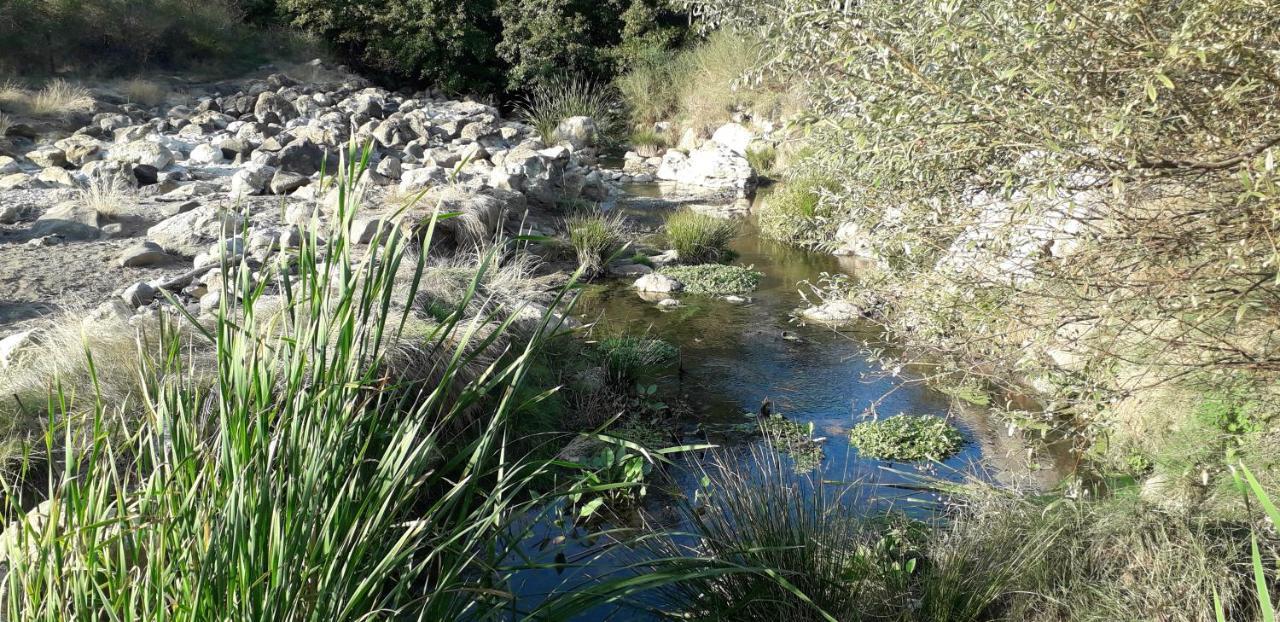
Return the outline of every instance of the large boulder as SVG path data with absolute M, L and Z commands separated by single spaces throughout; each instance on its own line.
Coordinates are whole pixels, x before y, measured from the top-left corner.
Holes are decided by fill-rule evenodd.
M 599 129 L 594 119 L 586 116 L 577 116 L 564 119 L 558 125 L 554 134 L 556 142 L 568 142 L 575 150 L 579 150 L 596 146 L 599 135 Z
M 290 142 L 281 149 L 278 154 L 278 165 L 281 170 L 299 175 L 308 176 L 317 173 L 325 162 L 325 151 L 310 140 L 303 138 L 299 138 Z M 333 163 L 329 163 L 332 169 Z
M 259 122 L 266 123 L 273 122 L 283 124 L 298 117 L 298 111 L 290 101 L 277 93 L 268 91 L 260 94 L 254 106 L 254 116 Z
M 743 125 L 736 123 L 729 123 L 718 128 L 713 135 L 711 141 L 728 149 L 739 156 L 746 156 L 748 148 L 754 138 L 753 133 Z
M 193 257 L 199 254 L 212 244 L 237 233 L 243 220 L 234 212 L 211 205 L 207 205 L 169 218 L 147 229 L 147 238 L 158 245 L 170 254 Z
M 96 240 L 102 236 L 100 215 L 93 209 L 78 201 L 68 201 L 59 204 L 48 210 L 33 224 L 31 232 L 34 237 L 57 236 L 65 240 Z
M 711 142 L 686 156 L 677 151 L 672 150 L 665 155 L 657 173 L 659 179 L 674 181 L 679 184 L 721 191 L 734 191 L 740 194 L 746 194 L 754 189 L 756 182 L 755 173 L 747 160 L 727 147 Z
M 658 273 L 653 273 L 642 276 L 634 282 L 634 288 L 641 292 L 654 293 L 672 293 L 682 291 L 684 287 L 681 282 L 669 276 Z
M 158 170 L 162 170 L 174 162 L 175 158 L 171 150 L 164 146 L 154 142 L 143 140 L 135 140 L 122 145 L 111 147 L 108 159 L 131 164 L 152 166 Z
M 256 162 L 251 162 L 245 165 L 232 176 L 231 193 L 233 197 L 241 197 L 251 195 L 260 195 L 265 194 L 276 172 L 274 167 Z

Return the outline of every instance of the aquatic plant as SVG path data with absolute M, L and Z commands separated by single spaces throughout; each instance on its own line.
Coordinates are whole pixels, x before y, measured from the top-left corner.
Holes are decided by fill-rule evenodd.
M 762 233 L 768 237 L 794 245 L 811 248 L 819 248 L 831 241 L 839 224 L 833 194 L 839 188 L 835 182 L 826 178 L 810 175 L 788 180 L 776 188 L 761 204 L 759 222 Z
M 904 414 L 877 420 L 863 422 L 854 426 L 850 432 L 851 442 L 858 448 L 860 455 L 874 459 L 904 461 L 940 461 L 956 453 L 964 443 L 964 436 L 941 417 L 925 416 L 910 416 Z
M 636 336 L 622 336 L 604 339 L 597 346 L 603 356 L 604 364 L 610 379 L 621 386 L 629 387 L 642 377 L 673 365 L 678 360 L 679 348 L 663 340 Z
M 584 275 L 589 278 L 600 273 L 611 258 L 625 246 L 624 221 L 622 214 L 605 214 L 595 210 L 576 214 L 566 219 L 566 227 Z
M 796 471 L 812 471 L 820 466 L 825 454 L 820 443 L 813 438 L 813 425 L 793 421 L 778 413 L 759 418 L 758 424 L 766 439 L 774 449 L 783 452 L 791 458 Z
M 718 264 L 700 264 L 689 266 L 675 266 L 663 268 L 660 272 L 681 282 L 684 286 L 684 291 L 693 294 L 720 295 L 743 294 L 756 290 L 763 274 L 750 268 L 738 266 Z
M 696 264 L 722 261 L 730 252 L 728 246 L 737 235 L 739 228 L 737 223 L 730 219 L 722 218 L 692 210 L 680 210 L 667 215 L 664 227 L 667 241 L 678 252 L 681 261 L 688 264 Z

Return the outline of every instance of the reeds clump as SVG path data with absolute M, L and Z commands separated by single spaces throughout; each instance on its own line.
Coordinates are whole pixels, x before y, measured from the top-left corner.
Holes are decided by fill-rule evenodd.
M 577 214 L 565 220 L 571 243 L 575 250 L 580 268 L 585 276 L 592 277 L 599 274 L 612 257 L 624 248 L 626 244 L 624 219 L 621 214 L 605 214 L 598 211 Z
M 581 79 L 563 81 L 536 85 L 516 107 L 517 115 L 534 128 L 543 142 L 549 145 L 557 143 L 557 130 L 562 121 L 572 117 L 583 116 L 593 118 L 602 138 L 607 140 L 618 135 L 620 124 L 617 99 L 609 85 Z
M 539 465 L 505 457 L 500 449 L 506 422 L 526 400 L 514 398 L 541 340 L 538 332 L 505 348 L 505 355 L 485 360 L 479 375 L 462 374 L 506 331 L 505 321 L 479 331 L 484 319 L 466 320 L 463 312 L 423 328 L 402 300 L 412 300 L 417 281 L 413 265 L 427 254 L 409 255 L 397 235 L 377 240 L 369 251 L 356 254 L 347 236 L 354 212 L 340 199 L 330 237 L 305 236 L 275 294 L 244 279 L 234 293 L 227 284 L 216 319 L 161 333 L 159 355 L 137 360 L 145 415 L 132 422 L 129 437 L 117 442 L 94 432 L 85 446 L 69 444 L 58 460 L 66 466 L 34 494 L 35 473 L 27 469 L 3 480 L 6 527 L 3 544 L 6 619 L 352 620 L 405 610 L 427 620 L 485 617 L 510 604 L 499 563 L 515 541 L 508 518 L 530 507 L 528 486 Z M 89 392 L 75 394 L 95 432 L 108 429 L 126 414 L 122 406 L 95 393 L 96 353 L 88 351 Z M 417 348 L 440 350 L 430 374 L 407 374 L 390 365 L 389 351 L 412 331 Z M 73 396 L 55 384 L 46 402 L 51 422 L 45 441 L 52 448 Z M 211 356 L 212 383 L 194 377 L 187 353 L 191 344 L 204 344 Z M 360 177 L 352 164 L 343 183 Z
M 739 228 L 734 221 L 690 210 L 675 211 L 666 218 L 665 231 L 668 242 L 678 252 L 681 261 L 688 264 L 713 263 L 725 259 L 729 254 L 729 245 L 737 235 Z

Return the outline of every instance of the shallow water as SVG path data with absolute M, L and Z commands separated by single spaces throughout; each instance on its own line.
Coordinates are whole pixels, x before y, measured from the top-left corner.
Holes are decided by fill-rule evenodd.
M 894 352 L 871 325 L 857 325 L 839 330 L 799 323 L 792 314 L 805 303 L 796 284 L 806 280 L 816 281 L 822 272 L 856 275 L 858 267 L 851 261 L 823 254 L 800 251 L 763 239 L 748 216 L 733 246 L 737 265 L 752 266 L 765 275 L 747 303 L 734 303 L 713 297 L 682 295 L 680 307 L 667 310 L 641 298 L 625 280 L 593 286 L 578 305 L 581 320 L 605 323 L 610 333 L 646 334 L 679 345 L 681 352 L 680 372 L 662 382 L 665 390 L 678 392 L 699 408 L 697 416 L 673 425 L 680 442 L 694 443 L 712 440 L 751 469 L 752 448 L 765 442 L 758 435 L 718 434 L 718 430 L 754 421 L 745 413 L 756 413 L 767 398 L 774 412 L 813 426 L 813 436 L 823 438 L 823 458 L 814 479 L 834 485 L 856 485 L 859 494 L 849 495 L 850 503 L 881 509 L 887 505 L 922 518 L 936 511 L 937 496 L 918 487 L 919 475 L 955 481 L 970 476 L 1002 480 L 1034 478 L 1049 484 L 1058 477 L 1051 469 L 1034 475 L 1021 466 L 1027 448 L 991 423 L 983 410 L 955 403 L 950 397 L 927 386 L 910 368 L 894 376 L 866 358 L 869 347 Z M 893 463 L 863 458 L 849 442 L 848 429 L 865 418 L 872 405 L 878 415 L 949 416 L 968 441 L 960 452 L 939 465 Z M 660 187 L 636 184 L 612 209 L 622 210 L 639 230 L 658 230 L 664 215 L 683 201 L 664 200 Z M 524 572 L 516 579 L 516 592 L 531 595 L 609 571 L 615 561 L 597 560 L 589 569 L 561 574 L 551 570 Z M 668 470 L 676 489 L 687 495 L 698 487 L 701 472 L 686 463 L 702 456 L 685 455 L 686 467 Z M 548 523 L 537 525 L 535 542 L 566 535 L 569 543 L 568 558 L 588 554 L 589 547 Z M 656 521 L 671 515 L 672 495 L 651 493 L 644 505 Z M 637 613 L 600 610 L 582 619 L 637 619 Z

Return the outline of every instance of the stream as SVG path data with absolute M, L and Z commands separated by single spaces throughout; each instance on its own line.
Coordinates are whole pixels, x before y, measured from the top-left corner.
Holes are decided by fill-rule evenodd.
M 764 274 L 758 289 L 737 303 L 710 296 L 678 295 L 680 307 L 663 308 L 638 296 L 628 279 L 602 281 L 586 290 L 574 314 L 585 322 L 607 323 L 609 330 L 659 338 L 680 346 L 680 372 L 662 381 L 663 392 L 676 391 L 697 408 L 692 420 L 676 422 L 672 431 L 682 444 L 711 441 L 736 458 L 735 463 L 751 469 L 753 452 L 766 442 L 758 435 L 717 435 L 714 431 L 749 425 L 765 400 L 791 421 L 812 425 L 812 436 L 822 440 L 822 461 L 813 474 L 814 481 L 848 483 L 867 488 L 847 503 L 895 509 L 923 519 L 936 512 L 938 496 L 917 486 L 921 476 L 953 481 L 971 477 L 1006 483 L 1016 481 L 1042 487 L 1052 487 L 1062 476 L 1051 463 L 1032 471 L 1026 465 L 1031 451 L 1019 435 L 1011 435 L 983 409 L 960 402 L 920 381 L 924 370 L 906 367 L 893 375 L 868 358 L 869 349 L 881 349 L 890 357 L 898 353 L 877 328 L 865 322 L 838 329 L 796 322 L 792 314 L 805 305 L 797 283 L 817 280 L 822 273 L 845 273 L 856 279 L 858 267 L 852 259 L 794 249 L 763 238 L 744 205 L 739 205 L 740 233 L 731 246 L 737 265 L 750 266 Z M 860 456 L 847 434 L 873 404 L 878 415 L 948 416 L 967 439 L 961 451 L 939 464 L 928 465 L 879 461 Z M 591 581 L 621 564 L 615 552 L 591 558 L 596 542 L 576 540 L 585 530 L 561 527 L 545 516 L 532 527 L 526 553 L 542 563 L 551 563 L 554 552 L 591 563 L 561 572 L 551 569 L 521 571 L 512 582 L 516 593 L 534 600 L 551 590 Z M 629 184 L 624 195 L 606 209 L 621 210 L 640 233 L 660 231 L 665 214 L 682 207 L 722 212 L 726 208 L 671 194 L 672 189 L 654 184 Z M 697 453 L 684 454 L 668 472 L 668 488 L 687 495 L 699 488 L 702 472 L 689 463 L 703 456 Z M 653 485 L 643 503 L 645 513 L 659 522 L 672 515 L 673 493 L 655 493 Z M 601 610 L 579 620 L 645 619 L 632 610 Z M 562 548 L 545 546 L 547 542 L 564 542 Z M 755 201 L 768 195 L 764 188 Z

